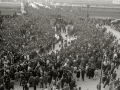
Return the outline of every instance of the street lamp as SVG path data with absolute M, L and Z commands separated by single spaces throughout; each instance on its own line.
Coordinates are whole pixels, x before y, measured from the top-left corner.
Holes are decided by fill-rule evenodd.
M 87 7 L 87 19 L 88 21 L 89 13 L 89 9 L 90 5 L 89 4 L 89 0 L 87 0 L 87 4 L 88 2 Z
M 87 8 L 87 21 L 89 17 L 89 9 L 90 5 L 88 3 Z
M 102 57 L 102 53 L 106 53 L 102 50 L 103 51 L 99 50 L 101 51 L 100 54 L 100 59 L 102 62 L 101 63 L 101 69 L 100 82 L 100 90 L 101 90 L 102 78 L 102 76 L 103 72 L 102 74 L 103 69 L 102 68 L 103 68 L 103 64 L 104 58 Z M 100 49 L 102 49 L 101 47 Z

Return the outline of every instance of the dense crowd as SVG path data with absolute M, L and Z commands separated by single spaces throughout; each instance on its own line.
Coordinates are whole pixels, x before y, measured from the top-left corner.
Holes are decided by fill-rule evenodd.
M 116 71 L 114 71 L 117 66 L 117 69 L 119 65 L 119 61 L 118 42 L 114 36 L 110 33 L 106 33 L 104 29 L 105 28 L 100 27 L 100 25 L 97 29 L 95 25 L 96 22 L 95 22 L 91 24 L 89 22 L 89 27 L 86 27 L 84 23 L 86 22 L 80 21 L 81 26 L 80 25 L 76 28 L 80 28 L 82 25 L 82 27 L 80 30 L 76 29 L 76 31 L 75 35 L 79 36 L 76 41 L 68 47 L 59 51 L 56 53 L 53 52 L 51 55 L 44 55 L 36 60 L 27 60 L 24 56 L 19 53 L 4 51 L 1 56 L 1 80 L 1 85 L 3 85 L 2 83 L 5 82 L 5 88 L 9 90 L 14 87 L 15 82 L 19 80 L 20 82 L 20 86 L 23 86 L 23 90 L 28 90 L 30 86 L 31 87 L 32 87 L 36 90 L 36 87 L 39 85 L 40 88 L 45 88 L 45 90 L 51 85 L 52 85 L 52 90 L 60 89 L 61 88 L 64 90 L 77 90 L 76 81 L 76 77 L 78 81 L 79 80 L 80 76 L 84 82 L 85 76 L 89 77 L 89 79 L 94 78 L 92 79 L 97 79 L 98 73 L 98 69 L 100 69 L 102 63 L 102 66 L 104 74 L 102 81 L 104 83 L 104 87 L 110 84 L 109 88 L 113 88 L 112 85 L 118 81 L 116 77 Z M 115 90 L 119 90 L 119 83 L 115 84 L 117 89 Z M 99 90 L 99 84 L 97 87 L 98 89 Z M 100 41 L 98 43 L 97 39 L 98 40 Z M 114 65 L 111 64 L 115 63 L 114 64 Z M 93 21 L 88 21 L 91 22 Z
M 29 90 L 29 87 L 33 87 L 34 90 L 36 90 L 38 86 L 39 88 L 43 88 L 43 90 L 49 90 L 48 87 L 52 90 L 81 90 L 83 86 L 78 87 L 76 83 L 76 82 L 80 80 L 80 78 L 84 81 L 87 77 L 90 79 L 98 79 L 99 73 L 99 69 L 102 69 L 103 75 L 100 82 L 97 86 L 97 90 L 100 90 L 101 86 L 101 81 L 104 85 L 104 89 L 108 84 L 109 86 L 109 90 L 120 90 L 120 82 L 117 76 L 115 69 L 119 69 L 120 59 L 120 53 L 119 48 L 118 41 L 115 36 L 111 33 L 107 33 L 106 28 L 102 27 L 106 24 L 109 24 L 109 20 L 97 19 L 89 19 L 87 20 L 83 18 L 79 18 L 79 20 L 71 22 L 71 20 L 66 21 L 68 22 L 63 22 L 57 23 L 61 26 L 59 28 L 56 28 L 61 30 L 61 27 L 66 31 L 66 26 L 67 28 L 68 24 L 74 26 L 74 29 L 70 29 L 72 30 L 67 32 L 70 33 L 65 37 L 77 37 L 77 39 L 73 41 L 67 43 L 71 43 L 71 45 L 63 49 L 63 48 L 59 51 L 53 52 L 49 55 L 45 52 L 39 56 L 38 55 L 36 59 L 29 59 L 25 57 L 26 56 L 16 50 L 10 49 L 12 50 L 6 50 L 7 46 L 3 49 L 1 49 L 0 64 L 0 90 L 4 90 L 4 88 L 8 90 L 14 89 L 15 82 L 19 82 L 19 85 L 23 87 L 23 90 Z M 12 34 L 10 39 L 5 36 L 9 35 L 8 31 L 15 32 L 19 29 L 19 30 L 23 29 L 23 35 L 22 37 L 26 36 L 27 37 L 29 36 L 27 31 L 24 34 L 24 30 L 32 30 L 31 31 L 30 37 L 32 33 L 34 36 L 35 34 L 34 33 L 38 34 L 39 30 L 37 29 L 39 28 L 41 33 L 43 32 L 43 35 L 45 35 L 45 32 L 50 33 L 52 34 L 46 36 L 45 40 L 41 40 L 40 39 L 40 43 L 44 46 L 50 41 L 51 43 L 51 39 L 50 36 L 52 36 L 56 33 L 51 30 L 49 32 L 49 25 L 44 24 L 47 22 L 44 18 L 44 16 L 39 17 L 36 19 L 29 19 L 32 17 L 26 17 L 25 15 L 24 20 L 20 20 L 20 18 L 18 17 L 10 19 L 4 20 L 3 27 L 4 25 L 6 30 L 6 33 L 4 29 L 5 38 L 8 42 L 12 37 L 14 41 L 21 40 L 22 42 L 21 38 L 17 39 L 13 36 L 19 35 L 16 33 L 10 33 Z M 61 39 L 61 42 L 60 47 L 63 46 L 63 39 Z M 29 43 L 27 42 L 27 46 L 32 46 L 29 40 Z M 42 27 L 38 27 L 37 28 L 38 24 L 44 26 Z M 30 27 L 34 27 L 30 25 L 35 25 L 35 28 L 28 28 Z M 13 42 L 9 42 L 9 44 L 14 44 Z M 42 39 L 41 38 L 43 39 L 43 36 L 42 36 L 38 38 Z M 38 42 L 33 47 L 37 46 Z M 29 48 L 30 51 L 34 48 Z M 49 49 L 47 47 L 44 51 Z M 13 26 L 9 26 L 11 25 L 11 22 Z M 42 42 L 43 42 L 45 43 L 43 45 Z M 53 36 L 52 38 L 52 42 L 53 40 Z M 19 22 L 16 24 L 14 23 Z M 42 20 L 42 22 L 39 21 Z M 26 21 L 26 23 L 23 22 Z

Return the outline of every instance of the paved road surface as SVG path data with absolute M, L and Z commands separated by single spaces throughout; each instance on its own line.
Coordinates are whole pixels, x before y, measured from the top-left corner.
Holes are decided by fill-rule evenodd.
M 82 90 L 88 90 L 86 89 L 91 90 L 97 90 L 96 87 L 100 80 L 100 77 L 97 77 L 97 80 L 89 79 L 86 77 L 85 76 L 85 81 L 81 81 L 83 80 L 81 78 L 78 82 L 77 80 L 77 85 L 79 88 L 80 86 Z M 113 32 L 113 33 L 119 40 L 120 36 L 120 32 L 118 32 L 114 30 L 108 26 L 104 26 L 106 27 L 108 32 L 110 31 Z M 19 82 L 17 82 L 16 81 L 15 90 L 22 90 L 22 88 L 23 87 L 19 86 Z M 119 77 L 120 79 L 120 69 L 116 70 L 117 72 L 117 77 Z M 55 50 L 60 49 L 59 46 L 59 44 L 56 44 L 55 46 Z M 101 89 L 102 90 L 109 90 L 109 88 L 107 85 L 106 87 Z M 39 88 L 40 87 L 38 85 L 37 90 L 43 90 Z M 28 89 L 31 90 L 33 90 L 33 88 Z M 62 35 L 65 36 L 65 34 Z M 49 90 L 51 90 L 50 87 Z M 103 83 L 102 86 L 103 88 Z
M 114 35 L 118 38 L 116 39 L 120 39 L 120 32 L 112 29 L 110 26 L 104 26 L 106 27 L 108 32 L 109 32 L 109 31 L 113 33 L 113 35 Z

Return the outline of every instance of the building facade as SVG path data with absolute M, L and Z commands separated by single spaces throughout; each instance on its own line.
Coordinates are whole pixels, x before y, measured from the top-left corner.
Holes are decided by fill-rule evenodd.
M 25 13 L 24 6 L 24 4 L 20 2 L 0 2 L 0 11 L 2 15 L 15 15 L 13 14 L 21 15 Z

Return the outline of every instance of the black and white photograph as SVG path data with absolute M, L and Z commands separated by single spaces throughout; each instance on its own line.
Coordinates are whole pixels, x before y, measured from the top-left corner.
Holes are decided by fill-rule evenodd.
M 0 90 L 120 90 L 120 0 L 0 0 Z

